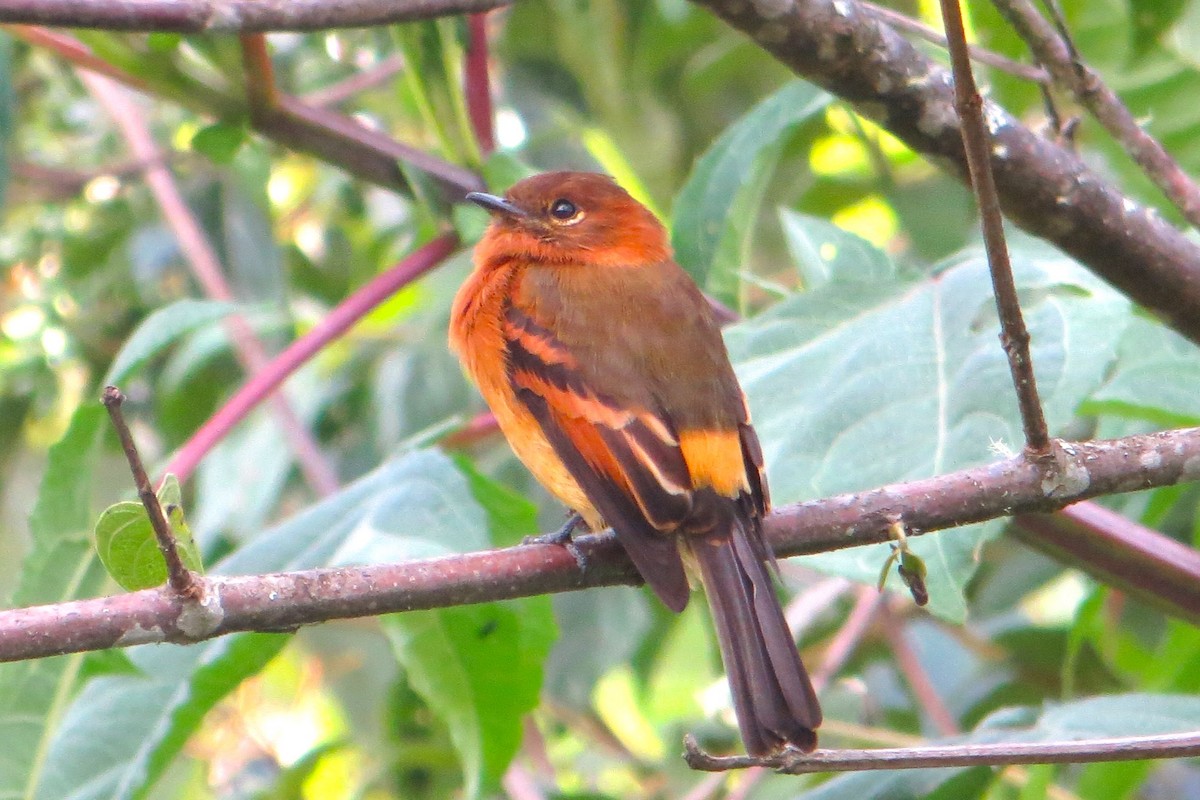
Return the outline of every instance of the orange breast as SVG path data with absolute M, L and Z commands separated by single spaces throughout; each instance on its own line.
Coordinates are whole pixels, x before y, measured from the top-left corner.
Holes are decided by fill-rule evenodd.
M 603 528 L 602 518 L 558 457 L 534 417 L 517 399 L 509 382 L 505 357 L 506 347 L 503 329 L 504 304 L 518 277 L 518 270 L 510 263 L 492 265 L 480 264 L 460 289 L 453 304 L 450 325 L 450 344 L 496 417 L 498 424 L 516 455 L 542 485 L 568 507 L 582 515 L 589 526 L 596 530 Z

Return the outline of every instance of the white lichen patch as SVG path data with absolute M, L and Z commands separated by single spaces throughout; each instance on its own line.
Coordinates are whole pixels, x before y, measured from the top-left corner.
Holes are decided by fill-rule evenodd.
M 917 126 L 922 134 L 930 138 L 936 138 L 946 131 L 957 127 L 957 118 L 952 107 L 947 104 L 934 102 L 925 104 L 917 121 Z
M 1145 469 L 1156 469 L 1161 467 L 1163 460 L 1161 454 L 1156 451 L 1148 451 L 1141 454 L 1138 460 L 1140 465 Z
M 1043 478 L 1041 485 L 1044 495 L 1051 498 L 1066 498 L 1078 496 L 1088 489 L 1090 482 L 1090 475 L 1085 467 L 1073 460 L 1059 459 L 1058 469 Z
M 188 638 L 199 639 L 206 637 L 216 630 L 225 617 L 220 595 L 220 587 L 218 583 L 205 581 L 204 585 L 207 590 L 199 600 L 185 600 L 177 621 L 177 627 Z

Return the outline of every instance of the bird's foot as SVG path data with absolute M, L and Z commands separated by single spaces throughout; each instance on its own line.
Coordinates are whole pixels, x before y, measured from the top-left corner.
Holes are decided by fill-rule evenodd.
M 563 546 L 574 558 L 581 571 L 585 571 L 587 567 L 587 557 L 578 547 L 573 540 L 573 532 L 584 521 L 579 513 L 572 513 L 562 527 L 551 533 L 534 536 L 527 536 L 522 541 L 522 545 L 546 544 Z

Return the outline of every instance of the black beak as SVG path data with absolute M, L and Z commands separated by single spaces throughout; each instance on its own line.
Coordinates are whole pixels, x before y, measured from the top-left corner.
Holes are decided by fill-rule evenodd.
M 516 217 L 522 217 L 527 216 L 525 212 L 509 201 L 499 196 L 481 192 L 471 192 L 466 195 L 465 199 L 482 207 L 490 213 L 499 214 Z

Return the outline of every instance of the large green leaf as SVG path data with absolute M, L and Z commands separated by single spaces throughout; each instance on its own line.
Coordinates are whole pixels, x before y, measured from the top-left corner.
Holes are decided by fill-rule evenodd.
M 90 496 L 104 411 L 98 400 L 78 408 L 64 437 L 50 449 L 48 463 L 30 522 L 32 541 L 13 601 L 20 606 L 67 601 L 95 593 L 105 579 L 90 542 Z M 30 798 L 45 772 L 44 749 L 77 680 L 81 658 L 74 655 L 0 665 L 0 739 L 6 743 L 0 754 L 0 798 Z
M 997 338 L 998 329 L 986 263 L 978 250 L 968 250 L 947 261 L 933 274 L 881 274 L 877 267 L 833 273 L 825 285 L 794 297 L 729 331 L 727 341 L 752 408 L 770 474 L 772 496 L 781 504 L 944 473 L 997 458 L 997 442 L 1016 452 L 1022 445 L 1022 432 L 1006 360 Z M 1100 383 L 1129 315 L 1129 301 L 1066 258 L 1025 240 L 1015 240 L 1011 254 L 1033 343 L 1032 356 L 1049 425 L 1056 430 L 1070 420 L 1079 402 Z M 993 523 L 915 539 L 913 549 L 928 562 L 931 609 L 949 619 L 962 619 L 966 612 L 961 590 L 974 571 L 976 547 L 999 528 Z M 878 574 L 886 546 L 831 553 L 805 560 L 815 567 L 870 583 Z M 858 239 L 841 246 L 862 247 Z
M 467 796 L 475 797 L 494 790 L 521 742 L 523 717 L 537 706 L 542 683 L 542 667 L 557 632 L 548 597 L 538 597 L 504 603 L 493 603 L 389 616 L 384 626 L 412 686 L 447 724 L 463 770 Z M 440 488 L 455 497 L 473 496 L 479 503 L 465 513 L 483 515 L 492 538 L 508 544 L 518 535 L 536 530 L 536 508 L 470 468 L 463 474 L 449 478 Z M 465 521 L 447 513 L 426 522 L 429 530 L 442 530 L 439 538 L 450 550 L 470 550 L 485 546 L 459 535 Z M 467 528 L 478 530 L 477 522 Z
M 537 706 L 542 682 L 542 667 L 556 633 L 548 598 L 533 598 L 523 601 L 441 609 L 389 617 L 385 627 L 412 685 L 448 725 L 463 768 L 466 797 L 478 797 L 485 791 L 494 791 L 521 742 L 523 717 Z
M 255 673 L 284 646 L 289 637 L 263 634 L 239 634 L 187 647 L 164 645 L 133 648 L 127 652 L 138 673 L 103 676 L 88 683 L 76 697 L 48 747 L 37 791 L 28 796 L 42 800 L 148 797 L 155 782 L 198 725 L 207 711 L 244 678 Z M 337 494 L 263 535 L 213 568 L 214 573 L 243 574 L 307 568 L 337 563 L 365 563 L 380 559 L 398 560 L 446 552 L 454 547 L 456 537 L 476 547 L 487 544 L 487 520 L 471 500 L 464 477 L 445 456 L 431 452 L 419 452 L 391 461 Z
M 714 273 L 723 238 L 747 231 L 748 221 L 757 213 L 763 188 L 789 136 L 824 110 L 829 97 L 811 84 L 798 80 L 788 84 L 758 104 L 733 126 L 729 127 L 697 162 L 676 201 L 672 232 L 672 240 L 678 261 L 696 280 L 727 303 L 736 298 L 736 270 L 741 250 L 740 240 L 732 249 L 733 258 Z

